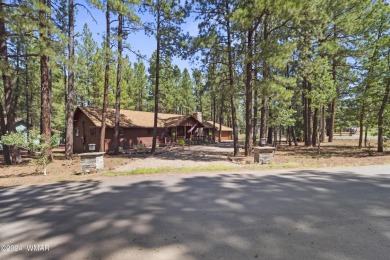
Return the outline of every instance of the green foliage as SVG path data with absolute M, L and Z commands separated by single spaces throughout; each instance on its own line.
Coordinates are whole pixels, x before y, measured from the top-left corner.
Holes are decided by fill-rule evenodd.
M 186 141 L 183 139 L 181 139 L 177 141 L 176 144 L 180 146 L 185 146 L 186 145 Z
M 36 164 L 43 164 L 44 170 L 44 175 L 46 175 L 46 166 L 49 159 L 46 155 L 45 152 L 46 149 L 51 149 L 59 145 L 60 136 L 56 134 L 52 135 L 50 140 L 46 140 L 39 132 L 37 129 L 33 129 L 27 133 L 21 133 L 17 132 L 8 134 L 1 136 L 1 140 L 4 145 L 13 146 L 24 149 L 28 150 L 34 153 L 38 153 L 36 160 L 35 159 Z
M 1 139 L 5 145 L 14 146 L 21 148 L 26 149 L 32 152 L 38 152 L 40 153 L 46 149 L 51 149 L 58 146 L 60 138 L 58 134 L 53 134 L 50 140 L 45 140 L 43 136 L 38 132 L 40 131 L 36 129 L 32 129 L 27 133 L 21 133 L 19 132 L 7 134 L 2 136 Z
M 93 39 L 93 35 L 86 23 L 83 28 L 82 37 L 81 35 L 80 41 L 76 41 L 75 47 L 76 51 L 75 64 L 75 68 L 76 76 L 75 80 L 76 98 L 76 104 L 84 106 L 86 105 L 100 107 L 102 103 L 103 86 L 104 78 L 104 56 L 103 51 Z
M 171 62 L 171 57 L 166 57 L 161 61 L 160 80 L 159 84 L 160 98 L 159 107 L 161 112 L 166 113 L 187 114 L 191 114 L 195 111 L 196 105 L 193 91 L 195 87 L 195 83 L 187 69 L 181 71 L 177 65 L 172 66 Z M 155 72 L 156 52 L 154 52 L 150 61 L 149 74 L 150 87 L 155 85 Z M 149 96 L 154 96 L 154 89 L 150 88 Z M 150 104 L 152 107 L 154 104 Z
M 132 146 L 133 149 L 137 149 L 140 150 L 145 149 L 145 145 L 140 143 Z
M 318 55 L 312 63 L 308 72 L 308 79 L 311 83 L 312 87 L 311 91 L 306 93 L 306 97 L 311 99 L 313 108 L 320 108 L 324 105 L 330 103 L 336 96 L 336 91 L 334 83 L 331 72 L 331 67 L 328 60 L 329 59 L 318 57 Z

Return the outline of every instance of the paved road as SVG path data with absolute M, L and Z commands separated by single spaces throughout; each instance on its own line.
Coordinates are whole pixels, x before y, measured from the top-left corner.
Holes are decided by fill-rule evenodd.
M 390 166 L 371 166 L 369 167 L 328 169 L 259 173 L 170 174 L 126 177 L 92 181 L 29 186 L 0 189 L 0 244 L 22 245 L 20 252 L 0 252 L 0 259 L 257 259 L 389 259 L 390 251 Z M 49 251 L 27 252 L 29 245 L 40 245 L 44 251 L 49 245 Z

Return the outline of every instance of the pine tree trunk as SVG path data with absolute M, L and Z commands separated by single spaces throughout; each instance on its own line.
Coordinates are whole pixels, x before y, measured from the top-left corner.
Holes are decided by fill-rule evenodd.
M 68 32 L 69 36 L 68 41 L 68 58 L 69 62 L 68 71 L 68 87 L 66 105 L 66 139 L 65 156 L 67 160 L 71 160 L 73 155 L 73 146 L 74 112 L 74 69 L 73 71 L 74 61 L 73 57 L 74 55 L 74 5 L 73 0 L 69 0 L 68 6 L 69 10 L 68 14 L 69 16 Z M 66 76 L 65 79 L 66 82 Z
M 234 156 L 238 156 L 239 155 L 238 138 L 238 129 L 236 112 L 235 99 L 235 97 L 233 93 L 231 96 L 231 102 L 232 124 L 233 132 L 234 150 Z
M 218 140 L 220 144 L 222 140 L 221 138 L 223 137 L 221 137 L 222 133 L 222 122 L 223 124 L 222 120 L 223 122 L 222 111 L 222 107 L 221 105 L 221 109 L 219 117 L 219 125 Z
M 364 133 L 365 131 L 364 136 L 364 147 L 366 148 L 367 147 L 368 137 L 368 127 L 366 127 Z
M 308 146 L 308 108 L 308 104 L 307 99 L 304 92 L 307 88 L 307 81 L 305 77 L 304 78 L 302 84 L 302 90 L 303 88 L 302 95 L 303 116 L 303 120 L 304 144 L 306 146 Z
M 295 146 L 298 146 L 298 143 L 296 138 L 295 131 L 294 127 L 291 127 L 291 133 L 294 143 Z
M 255 89 L 254 96 L 253 117 L 253 145 L 255 146 L 257 145 L 257 141 L 258 123 L 258 93 L 257 89 Z M 256 73 L 255 74 L 256 76 Z
M 42 53 L 40 57 L 41 77 L 41 131 L 43 138 L 47 141 L 51 139 L 51 98 L 50 79 L 49 60 L 49 56 L 45 55 L 42 49 L 43 55 Z M 47 14 L 45 10 L 39 10 L 40 22 L 40 36 L 43 41 L 47 43 L 50 39 L 48 39 L 48 29 L 46 24 Z M 45 149 L 45 154 L 48 158 L 52 158 L 52 152 L 50 148 Z M 50 7 L 45 0 L 41 0 L 41 4 Z
M 122 67 L 122 54 L 123 48 L 122 44 L 123 32 L 123 15 L 119 13 L 118 18 L 118 57 L 117 72 L 116 93 L 116 103 L 115 124 L 114 140 L 115 142 L 114 149 L 114 153 L 117 154 L 119 153 L 120 139 L 119 126 L 120 128 L 120 101 L 121 89 Z
M 279 145 L 281 145 L 282 139 L 282 128 L 283 127 L 279 126 Z
M 309 97 L 307 100 L 307 123 L 308 131 L 307 129 L 308 139 L 308 146 L 311 146 L 312 144 L 312 138 L 311 140 L 312 134 L 312 115 L 311 100 Z M 308 82 L 308 91 L 311 92 L 311 84 L 312 83 Z
M 109 77 L 110 73 L 110 8 L 109 1 L 107 1 L 106 20 L 106 33 L 105 54 L 105 68 L 104 89 L 103 101 L 102 118 L 101 130 L 100 141 L 100 152 L 105 152 L 105 140 L 106 124 L 108 96 Z
M 331 109 L 331 113 L 329 123 L 330 121 L 328 142 L 333 142 L 334 128 L 335 124 L 336 104 L 337 97 L 336 97 L 332 100 Z M 339 91 L 338 84 L 337 84 L 336 65 L 336 60 L 334 56 L 333 55 L 332 62 L 332 75 L 334 84 L 336 87 L 336 93 L 340 92 Z M 333 28 L 334 32 L 334 39 L 337 39 L 337 33 L 336 26 L 335 24 Z
M 4 90 L 6 104 L 5 102 L 6 107 L 7 105 L 7 98 L 9 95 L 9 91 L 11 90 L 9 85 L 11 82 L 9 78 L 9 74 L 4 72 L 9 71 L 7 67 L 9 67 L 7 55 L 7 46 L 6 37 L 5 16 L 3 6 L 4 1 L 0 1 L 0 56 L 4 57 L 4 61 L 2 69 L 2 75 Z M 0 135 L 6 134 L 7 132 L 4 115 L 4 109 L 1 101 L 0 104 Z M 4 160 L 6 165 L 11 165 L 12 163 L 10 153 L 10 147 L 3 144 L 3 152 Z
M 26 57 L 25 66 L 25 74 L 26 72 L 25 79 L 25 107 L 27 126 L 26 124 L 27 136 L 27 140 L 29 139 L 30 125 L 30 106 L 29 89 L 30 91 L 29 82 L 29 67 L 28 60 Z
M 268 111 L 268 97 L 264 96 L 263 95 L 262 102 L 261 112 L 260 133 L 260 138 L 266 138 L 267 128 L 267 117 L 269 112 Z M 269 75 L 269 68 L 267 62 L 267 61 L 264 57 L 263 64 L 263 68 L 262 72 L 263 80 L 264 80 L 268 79 Z M 268 15 L 267 13 L 264 20 L 263 40 L 267 42 L 268 36 Z M 268 143 L 271 144 L 270 138 L 267 139 Z M 272 136 L 272 130 L 271 133 L 267 133 Z
M 153 135 L 151 153 L 154 154 L 156 150 L 157 133 L 158 114 L 159 94 L 159 86 L 160 66 L 160 47 L 161 49 L 160 42 L 160 11 L 159 0 L 157 2 L 157 9 L 158 7 L 157 14 L 157 40 L 156 61 L 156 77 L 154 99 L 154 122 Z
M 0 139 L 2 135 L 6 134 L 6 126 L 5 122 L 3 106 L 2 107 L 2 102 L 0 102 Z M 11 159 L 9 146 L 3 144 L 3 153 L 4 161 L 6 165 L 11 165 L 12 163 Z
M 28 142 L 30 137 L 31 123 L 31 104 L 33 103 L 32 96 L 32 92 L 30 89 L 29 69 L 29 66 L 28 59 L 26 56 L 25 65 L 25 100 L 26 124 L 27 122 L 26 128 L 27 140 Z M 33 152 L 29 150 L 28 149 L 28 153 L 30 156 Z M 31 95 L 30 93 L 31 91 Z
M 309 98 L 307 102 L 308 103 L 307 116 L 307 124 L 308 130 L 307 128 L 308 138 L 308 146 L 311 146 L 312 144 L 312 135 L 313 131 L 312 126 L 312 114 L 311 105 L 311 101 Z
M 7 56 L 8 54 L 6 38 L 6 31 L 5 18 L 3 6 L 3 2 L 1 0 L 0 5 L 0 56 L 4 57 L 1 68 L 3 82 L 5 101 L 5 110 L 7 118 L 7 125 L 5 125 L 5 120 L 2 129 L 3 134 L 7 133 L 16 132 L 15 121 L 15 109 L 14 104 L 15 96 L 10 74 L 11 72 L 11 68 Z M 21 162 L 17 147 L 12 147 L 4 146 L 4 152 L 5 160 L 6 164 L 17 163 Z M 1 115 L 4 117 L 4 114 Z
M 277 132 L 277 128 L 275 125 L 273 128 L 273 134 L 274 138 L 273 145 L 275 147 L 277 147 L 277 143 L 278 137 Z
M 273 127 L 268 127 L 268 131 L 267 142 L 268 144 L 272 145 L 273 141 Z
M 329 131 L 328 142 L 333 142 L 334 136 L 334 126 L 335 118 L 336 102 L 337 101 L 333 100 L 331 106 L 331 111 L 329 123 Z
M 222 132 L 221 130 L 223 122 L 223 111 L 224 105 L 223 105 L 225 102 L 224 98 L 224 94 L 222 94 L 220 107 L 218 108 L 220 109 L 219 114 L 219 125 L 218 140 L 219 144 L 222 140 Z
M 290 126 L 287 127 L 287 132 L 286 143 L 286 145 L 288 141 L 288 145 L 291 146 L 292 146 L 291 137 L 291 135 Z
M 382 152 L 384 151 L 383 138 L 384 118 L 384 114 L 387 103 L 388 104 L 390 88 L 390 80 L 388 80 L 384 95 L 382 101 L 380 109 L 378 113 L 378 146 L 377 150 L 378 152 Z
M 67 107 L 68 97 L 67 92 L 68 94 L 68 80 L 67 69 L 67 65 L 64 63 L 62 67 L 63 86 L 64 102 L 64 107 L 65 115 L 64 122 L 65 130 L 64 128 L 65 134 L 64 132 L 65 140 L 65 158 L 67 158 L 66 155 L 66 146 L 67 128 L 67 122 L 68 118 L 67 117 Z
M 16 110 L 18 102 L 18 100 L 20 96 L 18 93 L 20 93 L 21 86 L 20 85 L 20 40 L 18 40 L 16 48 L 17 49 L 16 66 L 16 82 L 15 91 L 13 91 L 13 100 L 12 107 L 13 107 L 12 111 L 13 115 L 12 116 L 16 122 Z M 14 163 L 18 164 L 22 162 L 22 158 L 21 156 L 20 149 L 17 147 L 12 147 L 11 150 L 12 159 Z M 15 125 L 15 132 L 16 130 L 16 123 Z
M 325 140 L 325 108 L 323 105 L 321 108 L 321 123 L 320 121 L 321 127 L 320 141 L 322 144 Z
M 304 142 L 305 146 L 309 146 L 309 140 L 308 142 L 309 137 L 308 130 L 308 101 L 305 97 L 303 101 L 304 103 L 304 109 L 303 113 L 304 121 Z
M 228 58 L 229 80 L 229 84 L 231 93 L 230 102 L 231 100 L 231 105 L 233 136 L 233 143 L 234 149 L 233 156 L 238 156 L 239 154 L 238 141 L 238 130 L 237 119 L 236 110 L 235 97 L 234 82 L 233 65 L 232 50 L 230 21 L 229 18 L 230 16 L 229 1 L 225 1 L 226 15 L 226 28 L 227 36 Z
M 321 137 L 322 139 L 321 135 L 324 127 L 322 117 L 322 113 L 324 106 L 320 106 L 320 108 L 317 113 L 319 113 L 318 117 L 317 115 L 318 121 L 318 144 L 317 148 L 318 146 L 317 152 L 319 156 L 321 153 Z
M 41 106 L 42 113 L 42 117 L 41 121 L 42 127 L 42 133 L 43 137 L 46 141 L 51 139 L 50 114 L 51 109 L 50 94 L 49 77 L 48 58 L 46 55 L 42 55 L 40 59 L 41 69 L 41 81 L 42 103 L 42 108 Z M 51 158 L 52 156 L 50 148 L 49 148 L 45 150 L 45 153 L 48 158 Z
M 313 125 L 312 142 L 312 146 L 315 147 L 317 146 L 318 128 L 318 117 L 319 109 L 317 108 L 315 108 L 314 112 L 313 121 Z
M 245 140 L 245 156 L 250 156 L 252 153 L 252 133 L 253 135 L 252 128 L 252 93 L 253 89 L 252 84 L 252 62 L 253 50 L 252 52 L 253 46 L 253 29 L 248 30 L 247 41 L 247 53 L 246 76 L 246 128 L 245 133 L 246 131 Z
M 254 100 L 253 111 L 253 146 L 256 146 L 257 144 L 258 123 L 258 87 L 256 83 L 255 87 L 254 94 L 253 102 Z M 257 30 L 255 28 L 254 37 L 254 53 L 256 53 L 257 52 L 258 40 Z M 253 72 L 254 76 L 254 82 L 258 83 L 258 71 L 257 66 L 253 66 L 255 67 Z
M 266 98 L 262 98 L 261 116 L 260 121 L 260 138 L 266 138 L 267 128 L 267 117 L 268 111 L 267 107 L 268 105 L 268 99 Z
M 216 124 L 215 126 L 216 120 L 216 98 L 214 94 L 213 97 L 213 125 L 212 140 L 214 144 L 215 142 L 215 134 Z
M 362 148 L 363 141 L 364 125 L 364 121 L 365 107 L 365 103 L 363 100 L 363 104 L 360 112 L 359 121 L 360 132 L 359 133 L 359 142 L 358 147 L 361 148 Z
M 291 134 L 290 127 L 287 127 L 286 132 L 286 146 L 288 143 L 290 147 L 291 145 Z

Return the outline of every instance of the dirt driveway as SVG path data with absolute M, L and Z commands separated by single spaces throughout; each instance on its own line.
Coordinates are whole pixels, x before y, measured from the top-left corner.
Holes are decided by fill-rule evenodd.
M 229 142 L 211 145 L 199 145 L 184 147 L 173 147 L 161 154 L 156 155 L 152 157 L 142 158 L 135 158 L 128 164 L 117 167 L 114 171 L 119 172 L 133 170 L 140 168 L 150 168 L 179 167 L 207 166 L 218 165 L 234 166 L 237 165 L 228 160 L 228 154 L 232 152 L 233 144 Z

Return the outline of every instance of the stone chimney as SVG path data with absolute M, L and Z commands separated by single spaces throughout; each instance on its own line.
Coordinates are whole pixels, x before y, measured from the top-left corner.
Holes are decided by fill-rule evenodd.
M 193 114 L 193 118 L 194 116 L 199 122 L 203 123 L 202 114 L 201 112 L 194 112 Z
M 200 123 L 203 123 L 202 114 L 201 112 L 194 112 L 193 115 L 193 117 L 197 119 Z M 198 128 L 197 135 L 199 136 L 203 136 L 203 128 Z

